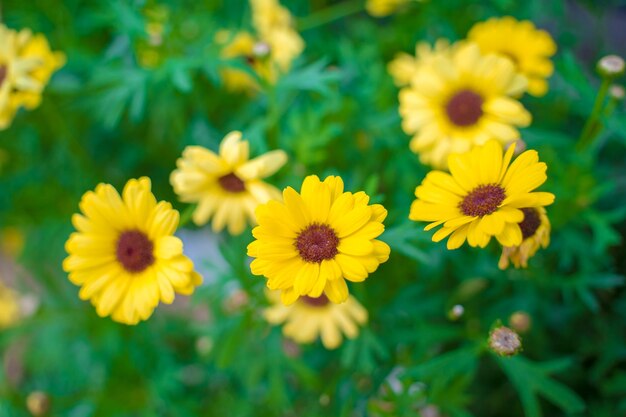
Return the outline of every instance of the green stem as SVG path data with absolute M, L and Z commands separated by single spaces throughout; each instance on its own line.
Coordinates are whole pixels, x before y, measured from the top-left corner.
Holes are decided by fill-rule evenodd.
M 598 126 L 601 115 L 602 115 L 603 105 L 605 101 L 611 81 L 609 78 L 603 78 L 602 83 L 595 100 L 593 109 L 591 114 L 587 120 L 584 127 L 577 145 L 577 150 L 582 151 L 592 144 L 593 140 L 599 132 Z
M 197 206 L 196 204 L 191 204 L 185 208 L 181 213 L 178 228 L 181 228 L 188 224 L 192 217 L 193 213 L 195 210 Z
M 363 10 L 363 6 L 364 0 L 349 0 L 347 1 L 341 2 L 319 11 L 311 14 L 306 17 L 298 19 L 297 23 L 297 27 L 300 32 L 321 26 L 331 22 L 359 12 Z

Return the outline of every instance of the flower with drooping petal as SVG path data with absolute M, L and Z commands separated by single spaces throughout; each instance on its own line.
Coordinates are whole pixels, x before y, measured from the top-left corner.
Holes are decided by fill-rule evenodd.
M 533 150 L 525 151 L 511 162 L 515 148 L 511 145 L 504 155 L 502 147 L 498 141 L 492 140 L 482 146 L 477 146 L 465 154 L 451 154 L 448 159 L 450 173 L 439 171 L 431 171 L 415 191 L 416 200 L 412 203 L 409 216 L 411 220 L 430 222 L 424 230 L 442 226 L 432 237 L 433 241 L 438 242 L 449 236 L 447 243 L 448 249 L 457 249 L 467 240 L 470 246 L 485 247 L 493 236 L 505 247 L 518 246 L 523 242 L 523 234 L 520 224 L 524 218 L 523 209 L 543 207 L 554 202 L 554 195 L 547 192 L 532 192 L 546 181 L 546 163 L 539 162 L 537 152 Z
M 520 138 L 517 127 L 529 126 L 531 119 L 530 114 L 515 97 L 524 92 L 527 84 L 526 78 L 518 73 L 510 60 L 493 54 L 483 55 L 476 44 L 462 43 L 429 58 L 428 64 L 420 65 L 416 73 L 411 79 L 411 84 L 400 91 L 399 96 L 403 130 L 412 137 L 410 144 L 411 150 L 418 154 L 421 162 L 437 168 L 445 168 L 448 154 L 465 152 L 475 145 L 481 145 L 490 139 L 497 139 L 503 144 L 508 144 Z
M 534 96 L 544 96 L 548 90 L 547 78 L 551 76 L 554 70 L 554 66 L 550 58 L 556 53 L 557 47 L 550 34 L 546 30 L 537 29 L 532 21 L 519 21 L 512 17 L 507 16 L 500 18 L 492 18 L 486 21 L 475 24 L 469 32 L 467 38 L 478 45 L 483 53 L 496 53 L 511 59 L 517 70 L 528 79 L 528 93 Z
M 356 282 L 364 281 L 379 265 L 387 260 L 390 252 L 389 246 L 376 238 L 384 232 L 383 222 L 388 212 L 379 204 L 369 205 L 369 197 L 363 192 L 344 192 L 344 185 L 341 177 L 329 176 L 322 182 L 315 174 L 305 178 L 300 193 L 288 186 L 283 192 L 284 202 L 272 201 L 257 208 L 256 214 L 259 225 L 253 229 L 253 236 L 257 239 L 248 245 L 248 255 L 255 258 L 251 264 L 252 274 L 266 276 L 268 289 L 280 289 L 282 302 L 288 306 L 303 296 L 318 298 L 324 293 L 332 303 L 342 303 L 348 299 L 349 292 L 345 280 Z
M 205 225 L 212 217 L 212 227 L 217 233 L 227 227 L 230 234 L 237 235 L 244 231 L 248 223 L 255 224 L 254 212 L 257 206 L 272 199 L 280 199 L 280 192 L 273 186 L 261 180 L 278 171 L 287 161 L 286 153 L 281 150 L 275 150 L 250 160 L 249 155 L 249 143 L 242 139 L 242 132 L 235 131 L 228 134 L 220 144 L 219 155 L 203 147 L 197 146 L 188 146 L 183 152 L 182 158 L 177 161 L 177 169 L 172 172 L 170 180 L 181 201 L 198 204 L 192 218 L 196 225 Z
M 84 193 L 79 206 L 82 213 L 72 216 L 72 222 L 77 231 L 71 234 L 64 247 L 69 255 L 63 262 L 63 269 L 69 273 L 69 281 L 81 287 L 79 297 L 84 300 L 90 300 L 100 318 L 109 316 L 117 322 L 133 325 L 150 317 L 159 302 L 169 304 L 173 302 L 176 293 L 190 295 L 202 281 L 201 276 L 195 272 L 193 262 L 183 254 L 183 242 L 173 235 L 179 223 L 179 213 L 166 201 L 157 202 L 151 191 L 151 183 L 149 177 L 128 180 L 121 196 L 111 184 L 99 184 L 95 190 Z
M 289 306 L 283 305 L 277 292 L 270 292 L 267 296 L 273 304 L 264 310 L 263 315 L 269 323 L 283 326 L 282 331 L 285 336 L 301 344 L 313 343 L 319 336 L 324 347 L 328 349 L 334 349 L 340 346 L 343 340 L 342 334 L 349 339 L 355 339 L 359 333 L 359 326 L 366 324 L 368 316 L 367 311 L 354 297 L 349 296 L 345 302 L 340 304 L 331 303 L 323 293 L 317 298 L 305 296 L 299 298 L 296 302 Z
M 511 261 L 516 268 L 526 268 L 528 265 L 528 260 L 541 248 L 545 248 L 549 245 L 550 239 L 550 232 L 551 226 L 544 207 L 537 207 L 533 208 L 521 208 L 524 215 L 523 219 L 519 224 L 522 234 L 523 241 L 520 245 L 504 247 L 498 264 L 500 269 L 506 269 L 509 265 Z

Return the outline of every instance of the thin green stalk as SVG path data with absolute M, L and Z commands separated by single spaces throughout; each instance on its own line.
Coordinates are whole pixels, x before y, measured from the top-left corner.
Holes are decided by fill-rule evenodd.
M 587 148 L 591 144 L 599 131 L 597 128 L 602 115 L 603 105 L 605 101 L 611 82 L 612 81 L 606 76 L 603 80 L 595 100 L 593 109 L 591 114 L 587 120 L 584 127 L 577 145 L 577 149 L 581 151 Z
M 364 0 L 352 0 L 350 1 L 345 1 L 331 6 L 302 18 L 297 21 L 297 27 L 300 32 L 304 31 L 324 25 L 331 22 L 359 12 L 363 10 Z
M 178 228 L 181 228 L 185 226 L 191 220 L 193 213 L 195 210 L 197 206 L 196 204 L 191 204 L 185 208 L 181 213 Z

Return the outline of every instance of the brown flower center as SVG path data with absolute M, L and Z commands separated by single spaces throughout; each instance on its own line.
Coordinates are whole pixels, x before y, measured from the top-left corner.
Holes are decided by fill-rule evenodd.
M 220 185 L 225 191 L 233 193 L 237 193 L 245 191 L 245 183 L 237 176 L 233 172 L 218 178 L 218 181 Z
M 339 239 L 333 229 L 327 225 L 314 223 L 310 225 L 300 232 L 294 243 L 302 259 L 307 262 L 316 263 L 320 263 L 324 260 L 333 259 L 338 252 L 337 248 L 339 244 Z
M 449 120 L 454 124 L 458 126 L 465 127 L 473 125 L 478 121 L 483 114 L 482 108 L 483 100 L 480 95 L 470 90 L 461 90 L 450 98 L 450 99 L 446 105 L 446 110 Z
M 541 223 L 541 219 L 537 210 L 533 208 L 523 208 L 524 217 L 523 221 L 518 224 L 522 232 L 523 239 L 527 239 L 535 234 Z
M 489 184 L 485 185 L 481 185 L 475 188 L 463 199 L 459 205 L 459 207 L 462 213 L 468 216 L 474 216 L 481 217 L 492 213 L 496 211 L 498 207 L 506 197 L 504 189 L 497 184 Z
M 154 263 L 153 244 L 145 234 L 137 230 L 132 230 L 123 232 L 118 239 L 116 253 L 117 259 L 128 272 L 135 273 L 141 272 Z
M 0 87 L 1 87 L 5 80 L 8 72 L 8 67 L 5 65 L 0 65 Z
M 319 297 L 315 298 L 307 296 L 302 296 L 298 299 L 300 300 L 304 303 L 310 306 L 315 307 L 321 307 L 325 306 L 330 303 L 326 295 L 322 293 Z

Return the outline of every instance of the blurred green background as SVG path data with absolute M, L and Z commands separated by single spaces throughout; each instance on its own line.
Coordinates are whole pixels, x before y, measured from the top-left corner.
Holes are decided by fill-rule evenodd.
M 219 68 L 224 64 L 213 36 L 221 29 L 250 28 L 250 8 L 245 0 L 144 1 L 6 0 L 1 3 L 3 23 L 14 29 L 30 28 L 47 36 L 53 50 L 63 51 L 69 60 L 54 76 L 38 109 L 19 113 L 10 128 L 0 133 L 0 223 L 4 252 L 0 258 L 0 279 L 28 299 L 31 312 L 16 325 L 0 331 L 0 416 L 27 416 L 26 398 L 36 390 L 47 394 L 50 416 L 425 416 L 578 416 L 613 417 L 626 414 L 626 302 L 624 289 L 626 217 L 626 120 L 623 103 L 605 117 L 593 147 L 580 154 L 573 149 L 592 107 L 600 81 L 594 70 L 596 60 L 609 52 L 626 56 L 626 3 L 618 1 L 433 0 L 409 5 L 405 10 L 380 20 L 366 14 L 358 1 L 284 0 L 307 47 L 288 75 L 256 95 L 230 93 L 220 83 Z M 178 297 L 173 306 L 160 306 L 149 321 L 130 328 L 98 317 L 89 302 L 81 302 L 61 266 L 71 218 L 83 193 L 103 181 L 120 189 L 127 179 L 145 175 L 152 179 L 154 195 L 182 210 L 168 181 L 183 148 L 193 143 L 215 150 L 226 132 L 242 130 L 255 156 L 277 145 L 289 154 L 289 163 L 272 179 L 277 187 L 299 186 L 305 174 L 341 174 L 348 190 L 364 190 L 390 211 L 383 239 L 392 247 L 391 259 L 353 292 L 370 313 L 370 322 L 357 338 L 330 352 L 318 344 L 299 347 L 282 339 L 280 329 L 266 323 L 260 313 L 266 304 L 263 279 L 251 275 L 244 247 L 252 240 L 249 230 L 238 238 L 187 227 L 180 234 L 206 280 L 191 298 Z M 559 46 L 549 94 L 543 98 L 524 97 L 523 102 L 533 116 L 532 126 L 522 130 L 522 138 L 548 165 L 548 181 L 542 189 L 555 193 L 556 203 L 547 209 L 553 226 L 552 244 L 532 259 L 528 270 L 498 270 L 496 245 L 483 250 L 467 247 L 451 252 L 407 218 L 414 189 L 428 171 L 408 149 L 409 138 L 401 131 L 396 90 L 385 66 L 400 50 L 411 53 L 417 40 L 462 39 L 474 23 L 503 14 L 529 20 L 550 31 Z M 523 338 L 524 352 L 510 360 L 497 357 L 483 348 L 491 326 L 518 311 L 527 312 L 533 323 Z M 163 25 L 162 43 L 150 43 L 145 25 L 156 19 Z M 462 317 L 450 320 L 448 312 L 456 303 L 465 306 Z

